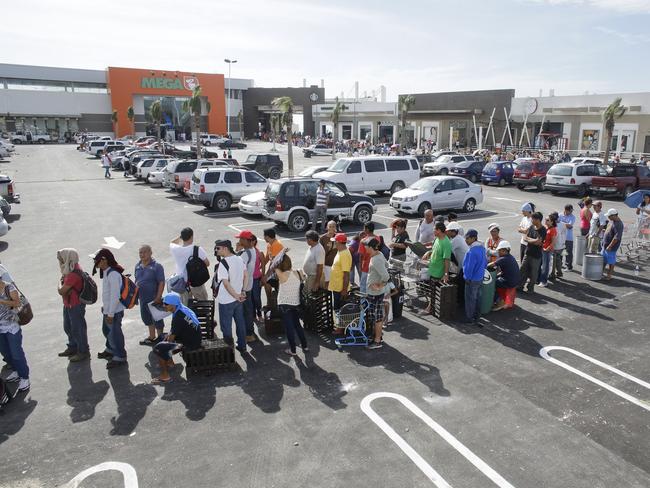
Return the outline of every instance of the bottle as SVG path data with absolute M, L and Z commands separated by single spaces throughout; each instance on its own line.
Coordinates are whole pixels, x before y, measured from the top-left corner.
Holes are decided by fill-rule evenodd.
M 634 276 L 637 277 L 639 276 L 640 272 L 640 270 L 639 265 L 636 265 L 634 271 Z

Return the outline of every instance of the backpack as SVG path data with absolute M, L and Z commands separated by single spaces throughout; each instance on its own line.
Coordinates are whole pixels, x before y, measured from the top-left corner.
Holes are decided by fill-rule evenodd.
M 80 303 L 84 304 L 89 305 L 96 303 L 98 296 L 98 290 L 97 285 L 91 276 L 87 272 L 79 270 L 72 271 L 76 273 L 81 277 L 82 281 L 82 287 L 79 293 L 79 297 Z
M 120 288 L 120 295 L 119 300 L 122 305 L 127 309 L 132 309 L 138 302 L 139 293 L 139 289 L 135 283 L 130 277 L 130 275 L 124 275 L 120 273 L 120 275 L 122 278 L 122 284 Z M 110 271 L 117 271 L 111 268 Z
M 227 272 L 229 272 L 229 265 L 226 259 L 224 258 L 215 265 L 214 269 L 214 273 L 212 285 L 213 294 L 214 298 L 217 298 L 219 290 L 222 280 L 218 280 L 218 267 L 222 264 Z
M 195 287 L 201 286 L 209 280 L 209 271 L 203 260 L 199 258 L 199 250 L 198 246 L 194 246 L 192 255 L 188 260 L 186 265 L 187 277 L 187 282 L 188 286 Z

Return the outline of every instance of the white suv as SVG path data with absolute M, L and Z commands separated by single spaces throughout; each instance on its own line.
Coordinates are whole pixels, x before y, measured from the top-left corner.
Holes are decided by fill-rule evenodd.
M 584 197 L 588 193 L 592 180 L 593 176 L 607 176 L 607 171 L 603 166 L 602 159 L 592 158 L 575 158 L 567 163 L 561 163 L 551 166 L 546 175 L 546 179 L 545 188 L 555 195 L 560 192 L 567 192 L 574 193 L 579 197 Z
M 201 144 L 205 146 L 217 145 L 220 143 L 225 141 L 226 139 L 220 136 L 213 134 L 201 134 L 200 136 Z
M 194 201 L 200 202 L 206 207 L 218 211 L 225 211 L 230 209 L 232 203 L 251 193 L 266 190 L 267 180 L 255 171 L 229 167 L 217 167 L 215 168 L 203 168 L 195 170 L 191 177 L 190 188 L 187 194 Z
M 452 167 L 459 163 L 467 161 L 473 161 L 475 157 L 455 154 L 448 154 L 444 155 L 441 155 L 432 162 L 423 164 L 422 175 L 424 176 L 441 175 L 445 175 L 449 174 Z
M 136 179 L 140 180 L 142 179 L 147 181 L 149 173 L 153 171 L 160 171 L 167 166 L 170 159 L 168 158 L 147 158 L 149 159 L 144 159 L 138 163 L 137 168 L 136 175 Z

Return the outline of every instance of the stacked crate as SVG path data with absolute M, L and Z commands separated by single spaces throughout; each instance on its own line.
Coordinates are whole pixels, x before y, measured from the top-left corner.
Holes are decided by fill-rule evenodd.
M 333 311 L 330 293 L 326 290 L 319 290 L 315 292 L 309 292 L 304 289 L 302 297 L 303 303 L 302 316 L 305 329 L 316 332 L 331 331 L 333 328 Z
M 456 284 L 444 284 L 441 282 L 433 282 L 432 293 L 432 301 L 433 305 L 432 310 L 434 316 L 441 320 L 450 320 L 455 318 L 457 306 L 457 295 L 458 293 Z
M 208 340 L 202 340 L 201 348 L 193 351 L 184 351 L 181 353 L 186 365 L 186 370 L 188 374 L 197 372 L 210 371 L 229 370 L 233 368 L 235 364 L 235 356 L 233 348 L 222 340 L 218 339 Z
M 201 328 L 202 338 L 205 339 L 211 340 L 215 338 L 214 330 L 216 325 L 214 319 L 214 310 L 215 306 L 213 300 L 204 300 L 206 301 L 190 299 L 188 305 L 188 306 L 197 316 Z

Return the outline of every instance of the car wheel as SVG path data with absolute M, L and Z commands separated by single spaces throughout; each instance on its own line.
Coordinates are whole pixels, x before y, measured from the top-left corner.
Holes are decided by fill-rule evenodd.
M 45 144 L 46 141 L 43 139 L 38 139 L 37 143 L 38 142 L 40 144 Z
M 469 178 L 472 183 L 476 183 L 477 181 L 477 176 L 473 174 L 469 176 Z
M 222 193 L 220 194 L 216 194 L 213 198 L 211 206 L 212 209 L 221 212 L 225 211 L 230 209 L 231 203 L 232 202 L 231 198 L 228 194 Z
M 525 186 L 526 185 L 520 184 L 518 184 L 516 185 L 519 190 L 524 190 Z
M 18 145 L 22 144 L 22 140 L 19 139 L 16 139 L 12 140 L 12 142 L 13 144 Z
M 585 184 L 581 184 L 578 189 L 577 191 L 577 195 L 580 199 L 581 198 L 587 195 L 588 191 L 588 189 L 586 185 Z
M 359 225 L 364 225 L 372 220 L 372 209 L 365 205 L 358 207 L 354 214 L 353 218 L 355 223 Z
M 309 223 L 309 219 L 308 214 L 304 211 L 300 210 L 292 213 L 289 218 L 287 225 L 292 232 L 302 232 L 306 231 Z
M 553 195 L 558 195 L 559 192 L 556 190 L 552 190 L 549 192 Z
M 423 217 L 424 217 L 424 214 L 426 211 L 431 209 L 431 206 L 429 202 L 423 202 L 418 208 L 418 214 Z
M 628 185 L 629 186 L 626 186 L 623 193 L 623 197 L 624 199 L 628 197 L 634 190 L 632 186 Z
M 392 194 L 393 194 L 404 189 L 405 188 L 405 184 L 401 181 L 395 181 L 391 187 L 390 192 Z
M 281 176 L 281 171 L 278 169 L 280 168 L 271 168 L 269 172 L 269 178 L 272 179 L 279 179 Z
M 311 158 L 312 155 L 311 152 L 305 152 L 304 155 L 305 158 Z
M 210 146 L 211 144 L 211 142 L 209 141 L 207 141 L 202 145 L 206 146 Z
M 543 178 L 539 180 L 537 184 L 537 189 L 539 192 L 543 192 L 545 189 L 545 179 Z
M 384 196 L 386 192 L 383 190 L 378 190 L 374 192 L 380 197 Z
M 504 178 L 500 178 L 498 182 L 498 186 L 502 187 L 505 186 L 506 182 Z
M 476 202 L 473 198 L 469 198 L 465 203 L 463 207 L 463 211 L 468 213 L 474 211 L 476 207 Z
M 439 174 L 444 176 L 448 175 L 449 172 L 447 168 L 444 168 L 439 171 Z

